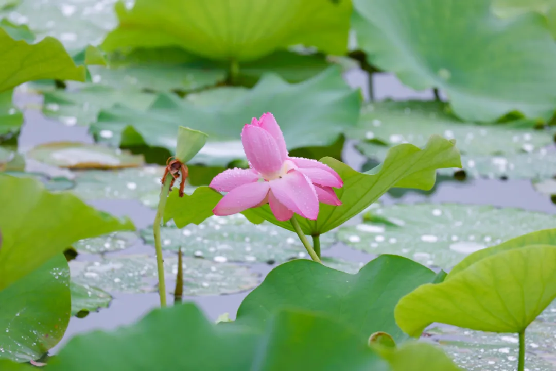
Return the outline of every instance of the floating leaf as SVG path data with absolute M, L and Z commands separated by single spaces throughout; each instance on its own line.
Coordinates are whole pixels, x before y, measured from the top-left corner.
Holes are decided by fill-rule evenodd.
M 38 181 L 42 182 L 46 190 L 51 191 L 63 191 L 71 189 L 74 187 L 74 181 L 67 178 L 61 176 L 51 177 L 43 173 L 31 172 L 16 171 L 8 170 L 5 174 L 16 177 L 23 177 L 32 178 Z M 0 150 L 1 153 L 1 147 Z
M 95 238 L 83 239 L 73 244 L 73 248 L 75 248 L 78 253 L 97 254 L 121 250 L 131 247 L 134 243 L 138 241 L 138 236 L 136 232 L 115 232 Z
M 515 154 L 521 151 L 529 152 L 552 143 L 553 141 L 551 133 L 541 130 L 533 130 L 528 127 L 514 127 L 512 123 L 487 126 L 477 125 L 471 122 L 465 123 L 460 121 L 446 111 L 444 103 L 438 102 L 412 101 L 385 101 L 371 104 L 364 109 L 357 126 L 346 132 L 350 138 L 361 140 L 375 140 L 391 146 L 402 143 L 425 143 L 432 134 L 443 134 L 446 139 L 456 139 L 462 154 L 470 156 L 491 155 L 506 155 Z
M 373 254 L 395 254 L 410 258 L 423 264 L 450 268 L 458 263 L 467 255 L 491 245 L 498 244 L 506 240 L 537 229 L 556 226 L 554 215 L 509 208 L 502 209 L 489 206 L 473 206 L 450 204 L 435 205 L 425 204 L 416 205 L 395 205 L 387 207 L 377 207 L 364 214 L 365 223 L 343 227 L 338 232 L 338 239 L 348 245 Z
M 209 322 L 194 304 L 189 303 L 153 311 L 135 325 L 110 332 L 97 332 L 77 336 L 66 345 L 46 368 L 50 370 L 75 370 L 86 364 L 90 369 L 107 370 L 163 369 L 168 370 L 359 370 L 386 370 L 387 365 L 351 330 L 338 323 L 321 315 L 283 311 L 270 320 L 265 331 L 258 332 L 228 323 L 216 325 Z M 215 355 L 223 356 L 216 359 Z M 184 338 L 185 333 L 190 337 Z
M 347 131 L 348 137 L 361 140 L 357 145 L 358 150 L 369 158 L 382 159 L 389 148 L 381 144 L 391 146 L 405 142 L 424 143 L 431 134 L 441 133 L 448 139 L 456 139 L 462 155 L 463 168 L 469 177 L 478 177 L 482 176 L 523 178 L 546 177 L 555 173 L 555 154 L 545 147 L 553 142 L 550 132 L 539 130 L 533 130 L 528 127 L 515 126 L 511 123 L 492 126 L 483 126 L 461 122 L 445 111 L 443 102 L 405 101 L 400 102 L 386 101 L 371 104 L 361 116 L 358 126 Z M 444 174 L 453 175 L 454 169 L 448 169 L 440 172 Z
M 68 264 L 62 254 L 57 254 L 35 270 L 13 282 L 10 286 L 0 291 L 0 359 L 6 358 L 15 361 L 22 362 L 41 358 L 43 354 L 58 343 L 63 336 L 69 321 L 71 302 L 70 297 Z M 3 225 L 3 239 L 9 240 Z
M 72 278 L 76 283 L 89 285 L 97 287 L 108 292 L 131 293 L 152 292 L 156 291 L 157 265 L 155 258 L 146 256 L 128 256 L 126 257 L 112 257 L 93 262 L 70 262 Z M 254 288 L 259 282 L 257 275 L 250 272 L 247 267 L 228 263 L 218 263 L 194 258 L 184 257 L 183 262 L 184 288 L 184 296 L 227 294 L 240 292 Z M 165 258 L 165 270 L 167 278 L 176 277 L 178 269 L 177 258 Z
M 164 167 L 154 166 L 141 167 L 113 170 L 93 170 L 76 172 L 75 189 L 71 191 L 81 198 L 89 200 L 104 199 L 136 199 L 152 193 L 159 194 L 161 187 L 161 178 L 164 173 Z
M 517 334 L 509 333 L 495 333 L 476 331 L 445 325 L 439 325 L 427 329 L 428 338 L 438 343 L 454 360 L 460 367 L 469 370 L 492 370 L 496 371 L 513 370 L 517 367 L 518 343 Z M 554 301 L 544 312 L 533 321 L 526 331 L 526 347 L 527 351 L 525 364 L 526 368 L 532 371 L 537 370 L 554 370 L 556 366 L 556 340 L 555 336 L 556 330 L 556 307 Z
M 332 67 L 319 75 L 302 83 L 290 85 L 275 75 L 265 75 L 253 89 L 240 94 L 237 90 L 225 89 L 222 99 L 225 103 L 217 107 L 207 106 L 205 99 L 198 105 L 199 99 L 189 101 L 162 94 L 148 111 L 133 110 L 129 108 L 115 107 L 101 111 L 97 122 L 91 129 L 98 140 L 125 147 L 148 145 L 155 147 L 167 148 L 172 154 L 176 152 L 176 131 L 181 125 L 200 130 L 209 135 L 209 142 L 191 162 L 225 166 L 234 160 L 245 158 L 239 134 L 243 125 L 248 122 L 252 116 L 260 116 L 265 112 L 272 112 L 281 126 L 287 144 L 290 149 L 311 146 L 328 146 L 336 142 L 343 131 L 356 124 L 358 118 L 359 102 L 358 92 L 351 90 L 344 82 L 338 68 Z M 114 134 L 110 139 L 100 136 L 106 129 Z
M 17 136 L 23 123 L 23 113 L 19 110 L 12 106 L 12 96 L 13 90 L 8 90 L 0 93 L 0 143 Z
M 12 39 L 4 29 L 0 27 L 0 59 L 2 63 L 0 70 L 0 92 L 8 90 L 28 81 L 42 79 L 50 79 L 73 80 L 84 81 L 85 77 L 85 68 L 82 66 L 76 66 L 71 58 L 66 52 L 60 42 L 53 38 L 48 37 L 36 44 L 31 45 L 24 41 L 16 41 Z
M 213 216 L 197 226 L 193 225 L 180 229 L 173 227 L 162 227 L 161 232 L 162 249 L 170 249 L 178 251 L 181 247 L 184 255 L 208 259 L 218 262 L 232 261 L 237 262 L 283 262 L 290 259 L 307 257 L 307 253 L 295 233 L 280 228 L 268 223 L 253 225 L 241 214 L 224 217 Z M 154 245 L 152 228 L 141 231 L 142 236 L 148 244 Z M 324 234 L 322 238 L 321 246 L 325 248 L 333 243 L 332 234 Z M 191 213 L 195 213 L 194 205 Z
M 355 29 L 359 46 L 368 54 L 368 61 L 383 70 L 393 72 L 406 84 L 417 91 L 435 87 L 445 92 L 455 113 L 464 120 L 490 122 L 511 111 L 519 111 L 529 118 L 549 120 L 555 112 L 555 58 L 556 50 L 555 43 L 548 31 L 545 19 L 541 15 L 530 14 L 514 19 L 502 20 L 492 13 L 490 1 L 478 0 L 465 2 L 439 0 L 427 2 L 420 1 L 410 4 L 404 0 L 384 0 L 371 2 L 364 0 L 355 0 L 352 25 Z
M 27 153 L 27 157 L 52 165 L 65 168 L 78 169 L 83 168 L 104 169 L 117 168 L 138 167 L 144 165 L 144 158 L 140 155 L 132 155 L 128 151 L 116 149 L 112 149 L 105 146 L 75 142 L 52 142 L 36 146 Z
M 292 308 L 307 311 L 318 311 L 350 326 L 362 336 L 362 343 L 366 343 L 371 334 L 378 331 L 388 332 L 397 343 L 408 338 L 394 323 L 393 310 L 400 298 L 424 283 L 432 282 L 437 275 L 425 267 L 402 257 L 385 255 L 368 263 L 355 275 L 347 274 L 308 260 L 294 260 L 276 267 L 268 274 L 263 283 L 247 296 L 240 306 L 237 315 L 235 324 L 263 327 L 273 314 L 284 308 Z
M 92 311 L 98 311 L 99 308 L 107 308 L 112 300 L 112 296 L 104 291 L 88 285 L 79 284 L 72 281 L 70 284 L 71 294 L 71 311 L 72 315 L 76 315 L 79 317 L 83 317 L 87 315 Z
M 74 196 L 67 193 L 52 194 L 46 191 L 41 183 L 33 179 L 7 176 L 0 174 L 0 204 L 2 208 L 0 215 L 0 224 L 2 231 L 2 247 L 0 251 L 0 290 L 7 288 L 12 283 L 32 272 L 48 260 L 61 252 L 75 242 L 81 239 L 92 237 L 118 230 L 133 229 L 134 227 L 130 220 L 121 220 L 88 206 Z
M 254 60 L 286 47 L 299 44 L 313 46 L 328 54 L 344 54 L 347 47 L 351 8 L 351 3 L 346 0 L 331 2 L 312 0 L 301 2 L 290 0 L 279 3 L 269 1 L 243 0 L 232 6 L 228 2 L 221 0 L 212 3 L 211 12 L 202 0 L 192 1 L 185 3 L 179 0 L 161 0 L 155 5 L 148 0 L 138 0 L 131 9 L 127 9 L 124 2 L 119 2 L 115 8 L 119 23 L 115 30 L 109 33 L 102 45 L 105 50 L 110 51 L 120 48 L 179 46 L 190 52 L 210 59 L 240 61 Z M 265 14 L 266 24 L 274 26 L 266 27 L 261 24 L 260 19 Z
M 89 84 L 85 84 L 76 91 L 57 90 L 44 92 L 44 105 L 43 112 L 48 116 L 57 118 L 64 124 L 69 126 L 78 125 L 89 125 L 95 122 L 100 110 L 109 108 L 115 105 L 127 107 L 137 110 L 145 110 L 156 100 L 156 95 L 142 92 L 125 90 L 116 90 L 112 88 L 103 86 Z M 105 131 L 98 134 L 103 138 L 111 138 L 113 134 L 109 131 Z
M 41 1 L 29 0 L 22 0 L 20 5 L 14 8 L 12 13 L 8 14 L 10 19 L 18 23 L 27 23 L 40 39 L 46 36 L 51 36 L 60 40 L 65 47 L 72 50 L 82 49 L 89 44 L 98 45 L 106 33 L 116 25 L 116 18 L 114 14 L 112 5 L 116 0 L 109 0 L 101 2 L 94 0 L 82 0 L 78 1 L 56 0 Z
M 556 247 L 549 245 L 532 245 L 524 246 L 520 244 L 478 260 L 454 275 L 448 275 L 443 283 L 423 285 L 400 300 L 395 309 L 395 317 L 398 325 L 411 336 L 419 336 L 424 328 L 432 322 L 438 322 L 476 330 L 496 332 L 521 332 L 556 298 Z M 537 268 L 537 275 L 531 275 L 531 268 Z M 492 247 L 486 250 L 493 251 L 496 247 Z
M 296 216 L 304 233 L 308 235 L 319 234 L 329 231 L 339 226 L 353 217 L 369 206 L 392 187 L 411 188 L 426 190 L 432 188 L 435 183 L 437 168 L 460 166 L 460 156 L 454 142 L 446 140 L 438 136 L 432 136 L 424 148 L 422 149 L 410 144 L 404 144 L 396 146 L 390 149 L 383 164 L 365 173 L 357 172 L 345 164 L 330 158 L 324 158 L 320 160 L 333 168 L 341 177 L 344 182 L 343 188 L 335 192 L 343 204 L 338 207 L 320 204 L 320 212 L 316 221 L 312 221 Z M 249 217 L 255 215 L 289 230 L 293 229 L 289 222 L 279 222 L 275 219 L 267 205 L 266 206 L 249 210 L 243 213 Z

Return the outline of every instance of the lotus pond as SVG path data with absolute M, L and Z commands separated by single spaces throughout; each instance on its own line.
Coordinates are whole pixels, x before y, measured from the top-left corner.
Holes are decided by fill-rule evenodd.
M 546 0 L 305 0 L 0 0 L 0 370 L 556 370 L 556 298 L 555 2 Z

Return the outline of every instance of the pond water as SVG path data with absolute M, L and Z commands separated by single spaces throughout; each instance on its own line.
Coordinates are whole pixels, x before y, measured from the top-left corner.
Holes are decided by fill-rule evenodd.
M 555 206 L 549 196 L 535 191 L 528 179 L 517 180 L 485 179 L 479 178 L 465 181 L 439 181 L 434 192 L 429 194 L 410 191 L 400 195 L 386 193 L 379 202 L 387 208 L 392 205 L 424 203 L 439 204 L 444 203 L 515 208 L 555 215 Z M 499 335 L 476 332 L 440 325 L 433 325 L 422 338 L 441 344 L 462 367 L 470 369 L 514 369 L 517 341 L 515 335 Z M 114 297 L 108 309 L 102 309 L 83 318 L 72 317 L 63 340 L 51 353 L 55 353 L 60 347 L 76 334 L 98 329 L 111 329 L 133 323 L 159 304 L 158 293 L 140 290 L 128 291 L 131 287 L 138 288 L 136 283 L 122 290 L 122 286 L 113 286 L 111 292 Z M 251 283 L 235 281 L 239 272 L 249 272 L 254 286 L 277 264 L 273 261 L 259 260 L 259 253 L 247 250 L 246 256 L 253 257 L 254 264 L 231 266 L 226 269 L 231 277 L 226 279 L 209 279 L 199 278 L 201 284 L 207 284 L 207 290 L 200 296 L 185 296 L 183 301 L 193 301 L 201 307 L 209 319 L 215 320 L 220 314 L 229 313 L 233 319 L 240 303 L 249 292 L 244 290 Z M 65 125 L 52 119 L 45 118 L 37 107 L 41 101 L 41 97 L 18 91 L 15 96 L 16 105 L 25 108 L 25 121 L 20 138 L 20 149 L 25 150 L 42 143 L 65 140 L 89 143 L 94 142 L 86 127 Z M 528 353 L 526 367 L 531 370 L 546 370 L 555 369 L 555 305 L 551 305 L 531 326 L 527 334 Z M 106 265 L 122 265 L 118 257 L 133 255 L 138 257 L 153 256 L 154 249 L 138 238 L 113 250 L 108 248 L 102 259 L 90 253 L 80 253 L 76 259 L 77 266 L 83 266 L 85 275 L 96 276 L 95 267 L 87 269 L 87 265 L 97 266 L 97 271 Z M 149 228 L 155 214 L 154 210 L 139 200 L 98 199 L 89 202 L 95 207 L 120 216 L 130 216 L 138 230 Z M 369 261 L 376 256 L 341 242 L 334 243 L 335 233 L 328 240 L 323 242 L 324 255 L 344 261 L 332 261 L 331 265 L 350 271 L 358 270 L 358 265 Z M 416 92 L 402 85 L 394 76 L 387 74 L 376 74 L 374 80 L 375 98 L 415 99 L 433 99 L 432 91 Z M 197 227 L 186 232 L 168 231 L 168 248 L 172 248 L 173 239 L 196 237 L 205 244 L 216 244 L 214 237 L 222 233 L 220 221 L 205 225 L 203 232 Z M 359 70 L 351 70 L 344 75 L 351 86 L 361 88 L 365 97 L 369 97 L 367 75 Z M 279 233 L 276 238 L 281 241 L 281 251 L 275 254 L 296 257 L 301 250 L 296 243 L 284 234 Z M 366 161 L 349 141 L 344 150 L 344 160 L 358 170 Z M 200 255 L 206 258 L 209 254 L 216 265 L 228 260 L 226 250 L 231 247 L 221 247 L 220 253 L 193 250 L 194 256 Z M 218 293 L 223 293 L 222 281 L 228 281 L 226 295 L 211 295 L 211 288 L 218 287 Z M 250 240 L 235 242 L 234 249 L 250 248 Z M 274 236 L 271 229 L 262 233 L 270 245 Z M 175 285 L 172 275 L 168 275 L 167 289 L 172 289 Z M 169 249 L 164 252 L 170 259 L 176 257 L 175 250 Z M 226 221 L 221 224 L 231 232 L 237 227 L 224 226 L 231 221 Z M 37 165 L 30 163 L 27 170 L 39 170 Z M 361 221 L 358 215 L 351 223 L 355 225 Z M 172 296 L 168 295 L 168 302 L 172 303 Z M 152 281 L 140 285 L 153 285 Z M 391 253 L 388 246 L 384 253 Z M 176 268 L 169 267 L 169 273 Z

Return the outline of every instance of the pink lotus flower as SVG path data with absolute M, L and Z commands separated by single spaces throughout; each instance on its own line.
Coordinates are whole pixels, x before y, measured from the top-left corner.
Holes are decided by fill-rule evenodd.
M 319 202 L 336 206 L 342 205 L 332 188 L 342 188 L 343 182 L 339 175 L 330 167 L 315 160 L 300 158 L 289 157 L 282 131 L 271 113 L 264 113 L 259 120 L 253 117 L 251 125 L 246 123 L 241 133 L 241 140 L 250 165 L 250 169 L 229 169 L 216 176 L 208 186 L 218 191 L 227 193 L 219 202 L 213 211 L 215 215 L 224 216 L 238 213 L 250 208 L 261 206 L 268 203 L 275 217 L 280 221 L 287 221 L 296 213 L 311 220 L 316 220 L 319 212 Z

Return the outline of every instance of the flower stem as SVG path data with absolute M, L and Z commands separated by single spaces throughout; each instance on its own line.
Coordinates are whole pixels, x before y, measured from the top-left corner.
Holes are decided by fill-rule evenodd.
M 321 253 L 320 238 L 320 234 L 313 234 L 312 237 L 313 243 L 313 247 L 316 254 L 320 259 L 321 257 Z
M 319 257 L 314 250 L 306 238 L 295 216 L 293 214 L 293 216 L 290 220 L 290 221 L 298 236 L 301 241 L 308 252 L 313 261 L 320 263 L 321 263 L 321 261 Z
M 525 330 L 519 332 L 519 344 L 518 363 L 518 371 L 524 371 L 525 357 Z
M 161 307 L 166 307 L 166 295 L 164 271 L 163 262 L 164 264 L 161 242 L 161 222 L 165 208 L 169 191 L 172 176 L 169 172 L 166 177 L 162 186 L 160 196 L 157 212 L 154 220 L 153 227 L 154 241 L 156 250 L 157 260 L 159 286 L 159 294 Z

